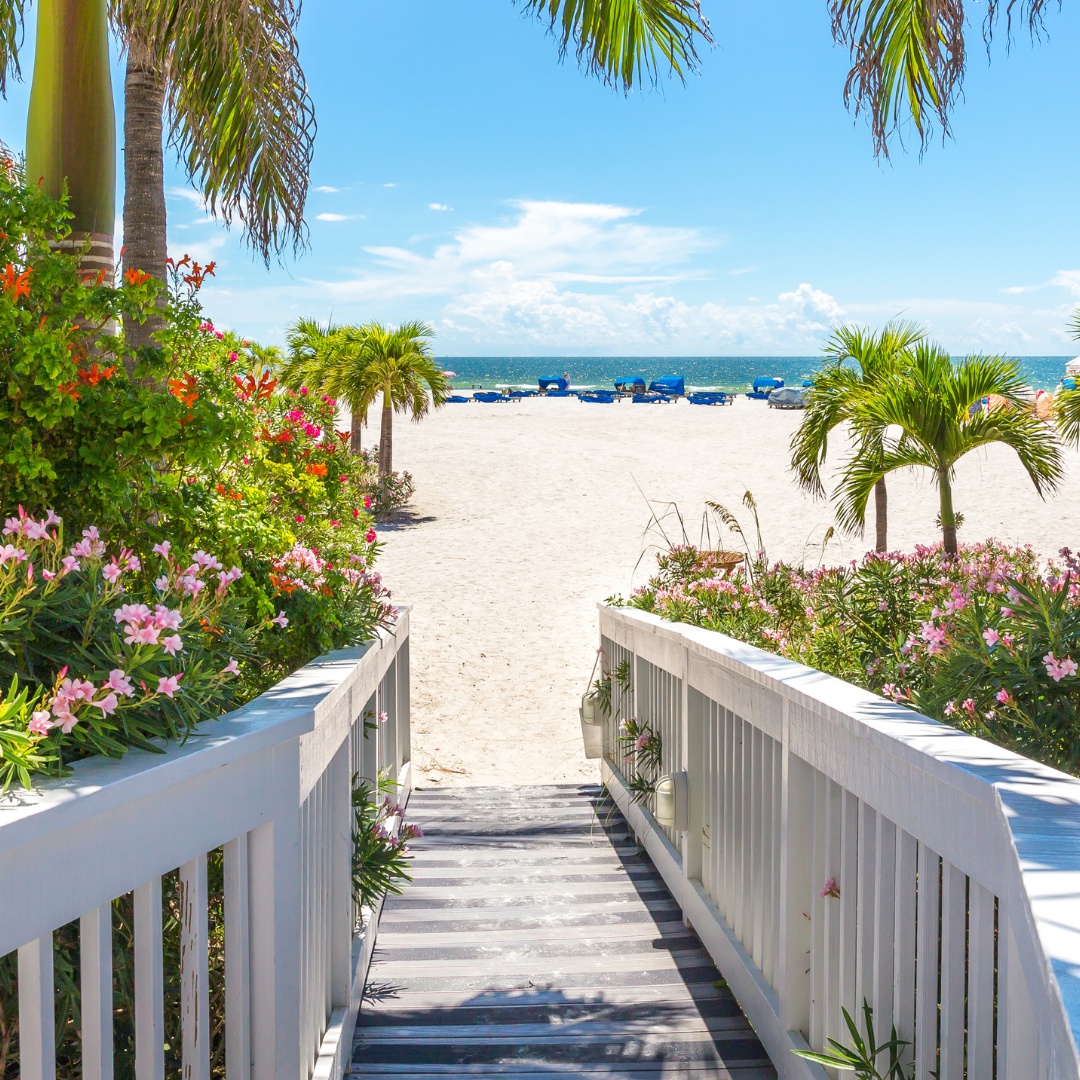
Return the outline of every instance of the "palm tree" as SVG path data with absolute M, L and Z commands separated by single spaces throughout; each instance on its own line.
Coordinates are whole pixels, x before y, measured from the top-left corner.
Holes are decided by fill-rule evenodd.
M 850 49 L 852 64 L 844 88 L 844 103 L 869 114 L 876 154 L 889 156 L 889 140 L 909 119 L 918 133 L 921 151 L 929 145 L 935 118 L 944 136 L 950 133 L 950 113 L 962 89 L 966 60 L 964 30 L 966 18 L 963 0 L 829 0 L 834 40 Z M 1033 38 L 1041 37 L 1046 0 L 988 0 L 982 20 L 984 43 L 989 47 L 1002 7 L 1006 13 L 1006 38 L 1011 41 L 1013 19 L 1026 24 Z
M 972 450 L 998 442 L 1013 448 L 1040 496 L 1055 488 L 1063 476 L 1060 448 L 1054 433 L 1025 409 L 1021 396 L 1025 381 L 1016 363 L 1003 357 L 973 356 L 954 364 L 948 353 L 937 345 L 923 343 L 919 345 L 903 371 L 865 387 L 851 407 L 850 420 L 860 447 L 880 441 L 884 449 L 881 457 L 860 454 L 856 448 L 834 493 L 840 524 L 850 528 L 862 520 L 870 493 L 878 479 L 900 468 L 921 467 L 929 469 L 939 490 L 941 524 L 945 553 L 957 553 L 956 524 L 952 487 L 957 461 Z M 992 393 L 1003 397 L 1012 408 L 969 414 L 970 407 Z M 885 431 L 896 426 L 901 432 L 899 440 L 886 441 Z
M 791 440 L 792 467 L 800 487 L 818 497 L 825 495 L 820 472 L 827 453 L 829 435 L 839 425 L 850 419 L 850 411 L 862 390 L 880 380 L 890 378 L 903 368 L 913 346 L 925 339 L 926 331 L 915 323 L 892 321 L 879 334 L 860 327 L 846 326 L 836 329 L 824 348 L 829 365 L 816 373 L 807 395 L 807 405 L 802 422 Z M 887 551 L 887 492 L 883 475 L 875 482 L 876 550 Z M 882 440 L 861 445 L 859 454 L 880 462 L 884 452 Z M 858 371 L 847 364 L 850 359 L 858 364 Z
M 108 56 L 107 15 L 129 51 L 125 90 L 125 266 L 165 278 L 165 207 L 162 180 L 162 109 L 168 109 L 170 133 L 191 179 L 202 189 L 212 212 L 242 221 L 249 244 L 268 262 L 270 253 L 305 245 L 303 216 L 315 123 L 298 58 L 294 30 L 300 7 L 294 0 L 41 0 L 27 142 L 28 175 L 42 177 L 45 191 L 57 198 L 67 181 L 73 218 L 71 244 L 93 240 L 88 266 L 112 271 L 115 188 L 115 130 Z M 680 79 L 696 64 L 695 34 L 712 41 L 697 0 L 523 0 L 525 11 L 547 20 L 565 55 L 572 45 L 586 70 L 627 91 L 644 79 L 658 80 L 664 62 Z M 6 93 L 7 75 L 21 76 L 18 56 L 25 0 L 0 0 L 0 93 Z M 126 328 L 134 344 L 146 344 L 152 325 Z
M 359 347 L 341 351 L 344 362 L 329 371 L 323 386 L 328 394 L 348 401 L 354 413 L 364 415 L 379 395 L 382 399 L 379 457 L 379 477 L 392 473 L 392 428 L 394 412 L 409 413 L 417 423 L 434 407 L 442 406 L 450 392 L 450 386 L 439 365 L 434 360 L 427 340 L 435 335 L 431 325 L 420 322 L 407 322 L 391 330 L 375 321 L 355 329 Z
M 364 344 L 364 327 L 335 326 L 330 322 L 324 327 L 315 320 L 304 318 L 289 327 L 286 333 L 288 358 L 279 370 L 280 381 L 286 388 L 298 390 L 303 386 L 325 388 L 335 370 L 346 370 L 367 363 L 361 354 Z M 366 423 L 366 408 L 361 410 L 348 398 L 341 395 L 350 407 L 351 415 L 350 451 L 358 455 L 361 450 L 361 426 Z

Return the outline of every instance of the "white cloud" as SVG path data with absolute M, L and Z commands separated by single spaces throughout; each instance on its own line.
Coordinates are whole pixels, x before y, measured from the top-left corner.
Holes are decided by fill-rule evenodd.
M 428 204 L 429 209 L 437 211 L 451 211 L 454 209 L 447 205 L 433 202 Z
M 365 215 L 345 215 L 333 213 L 321 213 L 316 216 L 316 220 L 328 222 L 339 222 L 361 218 Z
M 312 190 L 323 193 L 339 193 L 341 189 L 331 186 L 321 185 L 313 188 Z
M 392 188 L 398 186 L 400 186 L 396 183 L 384 183 L 383 186 L 387 188 Z

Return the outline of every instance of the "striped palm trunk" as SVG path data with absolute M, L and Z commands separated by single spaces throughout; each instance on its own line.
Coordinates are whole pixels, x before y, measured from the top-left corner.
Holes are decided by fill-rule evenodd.
M 114 269 L 113 235 L 115 220 L 115 121 L 110 72 L 106 0 L 39 0 L 37 38 L 27 131 L 27 182 L 40 184 L 44 193 L 58 199 L 66 180 L 72 217 L 70 236 L 54 243 L 57 248 L 79 250 L 89 241 L 89 251 L 81 257 L 84 270 L 95 273 L 105 269 L 105 279 L 111 283 Z

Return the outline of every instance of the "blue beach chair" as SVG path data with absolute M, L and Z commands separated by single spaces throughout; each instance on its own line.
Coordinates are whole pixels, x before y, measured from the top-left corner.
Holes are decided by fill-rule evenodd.
M 632 403 L 644 403 L 648 404 L 655 403 L 670 403 L 675 399 L 659 394 L 635 394 L 632 398 Z

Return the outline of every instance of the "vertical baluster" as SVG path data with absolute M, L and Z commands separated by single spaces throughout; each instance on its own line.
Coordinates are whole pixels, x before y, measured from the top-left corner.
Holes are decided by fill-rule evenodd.
M 933 850 L 920 843 L 918 853 L 916 1013 L 915 1020 L 915 1055 L 916 1065 L 915 1080 L 931 1080 L 937 1069 L 939 940 L 939 879 L 941 860 Z
M 208 944 L 208 888 L 206 855 L 201 855 L 181 866 L 179 875 L 180 897 L 181 1004 L 183 1069 L 183 1080 L 210 1080 L 210 1046 Z
M 761 823 L 761 731 L 751 725 L 748 729 L 748 769 L 749 773 L 747 817 L 748 830 L 747 909 L 744 932 L 744 944 L 759 969 L 761 964 L 761 860 L 762 856 Z
M 135 1062 L 136 1080 L 164 1080 L 164 1010 L 163 987 L 162 898 L 161 878 L 154 878 L 134 890 L 134 906 Z
M 994 895 L 973 879 L 969 880 L 968 980 L 968 1006 L 967 1027 L 968 1039 L 967 1074 L 969 1078 L 991 1077 L 993 1067 L 994 960 Z
M 780 973 L 782 962 L 782 941 L 784 918 L 784 902 L 781 888 L 783 828 L 783 749 L 781 741 L 777 738 L 773 743 L 773 873 L 774 916 L 773 921 L 773 975 L 772 984 L 779 994 L 781 984 Z
M 55 1080 L 55 1030 L 53 936 L 51 932 L 18 948 L 19 1053 L 20 1080 Z
M 756 871 L 753 861 L 753 844 L 754 816 L 753 807 L 754 785 L 753 751 L 754 739 L 754 727 L 743 719 L 741 726 L 741 750 L 739 766 L 741 776 L 740 867 L 739 878 L 740 884 L 741 923 L 738 935 L 745 947 L 752 948 L 752 936 L 755 914 L 753 903 L 753 884 Z
M 896 905 L 896 825 L 881 815 L 877 815 L 876 859 L 875 882 L 876 887 L 874 921 L 873 989 L 872 1005 L 874 1010 L 875 1028 L 884 1037 L 888 1035 L 893 1011 L 895 915 Z
M 865 999 L 873 1006 L 873 981 L 875 946 L 876 868 L 877 813 L 866 803 L 860 801 L 857 885 L 856 943 L 856 1007 L 860 1014 L 857 1020 L 861 1021 L 862 1004 Z
M 846 1031 L 839 1008 L 842 981 L 841 960 L 841 900 L 831 896 L 824 899 L 822 906 L 823 929 L 822 990 L 821 1006 L 823 1017 L 823 1033 L 826 1038 L 841 1039 Z M 825 863 L 818 886 L 819 895 L 827 880 L 839 881 L 841 874 L 843 789 L 835 782 L 824 779 L 825 804 Z
M 895 934 L 893 1012 L 893 1022 L 900 1038 L 908 1043 L 901 1058 L 906 1068 L 913 1059 L 915 1004 L 916 907 L 916 882 L 918 847 L 914 837 L 901 829 L 897 835 L 896 850 L 895 890 L 896 902 L 894 918 Z
M 811 988 L 809 1044 L 817 1051 L 825 1047 L 826 1015 L 824 1010 L 825 998 L 825 968 L 826 940 L 825 899 L 821 895 L 822 883 L 828 878 L 828 816 L 827 812 L 828 780 L 819 771 L 813 770 L 813 831 L 812 868 L 810 888 L 811 944 L 810 966 L 811 970 Z
M 411 760 L 411 709 L 410 686 L 410 641 L 407 636 L 399 645 L 396 661 L 397 685 L 395 696 L 397 712 L 397 753 L 396 757 L 399 769 L 407 761 Z
M 248 873 L 248 838 L 246 834 L 224 844 L 224 875 L 226 1074 L 227 1080 L 249 1080 L 251 1063 L 250 1020 L 249 890 Z
M 731 924 L 734 932 L 741 940 L 743 920 L 743 789 L 745 776 L 743 768 L 743 743 L 745 735 L 743 721 L 736 715 L 733 719 L 732 744 L 732 906 Z
M 112 1080 L 114 1063 L 113 1046 L 112 904 L 106 903 L 83 915 L 80 920 L 80 975 L 82 1074 L 84 1080 Z
M 760 870 L 761 890 L 760 913 L 760 968 L 767 982 L 773 983 L 773 940 L 774 918 L 773 869 L 776 854 L 773 843 L 773 739 L 763 734 L 761 752 L 761 796 L 759 804 L 761 817 L 760 830 Z
M 721 713 L 723 726 L 723 766 L 720 795 L 722 802 L 722 892 L 724 897 L 723 908 L 729 926 L 734 926 L 734 717 L 730 710 L 724 708 Z
M 811 1003 L 812 981 L 807 969 L 813 969 L 812 940 L 812 924 L 805 918 L 815 910 L 810 902 L 812 895 L 815 820 L 813 795 L 815 773 L 807 763 L 788 751 L 787 745 L 781 745 L 781 794 L 780 887 L 778 892 L 782 933 L 778 962 L 778 990 L 781 1030 L 798 1030 L 809 1039 L 811 1034 Z M 784 744 L 788 739 L 790 703 L 784 703 Z
M 938 1080 L 962 1080 L 964 1071 L 965 1031 L 966 1027 L 965 996 L 966 910 L 966 876 L 949 862 L 942 860 L 941 960 L 941 985 L 940 1074 Z
M 857 1001 L 856 980 L 858 871 L 859 803 L 857 796 L 845 790 L 842 797 L 841 816 L 842 814 L 840 873 L 837 880 L 840 891 L 840 953 L 839 1004 L 854 1018 L 859 1019 L 861 1002 Z

